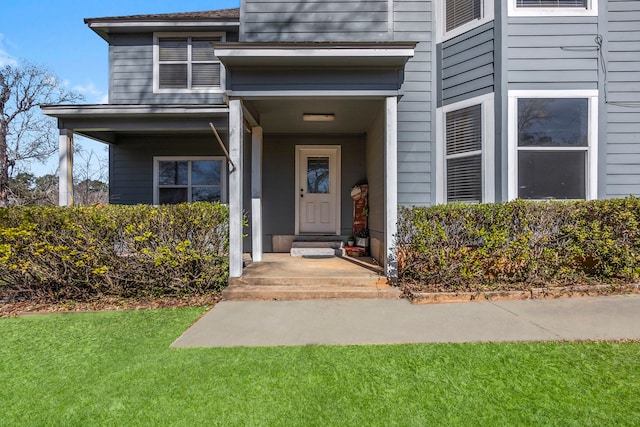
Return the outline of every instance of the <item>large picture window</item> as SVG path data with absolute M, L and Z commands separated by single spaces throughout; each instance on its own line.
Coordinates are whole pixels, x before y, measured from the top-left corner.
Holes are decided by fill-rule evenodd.
M 439 37 L 444 40 L 454 37 L 493 19 L 493 0 L 440 0 L 436 3 L 441 10 L 438 14 L 439 18 L 437 22 L 440 26 Z
M 225 201 L 225 163 L 223 158 L 213 157 L 178 158 L 174 157 L 155 157 L 154 162 L 154 204 L 174 204 L 186 202 L 207 201 Z
M 596 198 L 595 178 L 596 170 L 595 163 L 597 115 L 595 111 L 597 104 L 595 96 L 585 96 L 584 91 L 567 91 L 546 93 L 534 92 L 518 92 L 512 91 L 509 98 L 510 108 L 510 145 L 511 155 L 510 198 L 516 198 L 540 200 L 549 199 L 585 199 Z
M 458 202 L 473 203 L 490 202 L 494 200 L 493 159 L 493 137 L 494 131 L 493 94 L 480 97 L 450 105 L 441 108 L 438 125 L 440 129 L 438 148 L 441 152 L 440 158 L 442 173 L 439 177 L 439 184 L 437 194 L 438 203 Z
M 223 40 L 221 35 L 193 36 L 169 35 L 156 35 L 156 41 L 154 51 L 154 89 L 159 92 L 202 91 L 219 91 L 222 87 L 223 77 L 222 66 L 220 62 L 214 55 L 213 43 Z
M 508 11 L 510 16 L 578 16 L 582 15 L 593 16 L 597 15 L 597 6 L 598 0 L 509 0 Z

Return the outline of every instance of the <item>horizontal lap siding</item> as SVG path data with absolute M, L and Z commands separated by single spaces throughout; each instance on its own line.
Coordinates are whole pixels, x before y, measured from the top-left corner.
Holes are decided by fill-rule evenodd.
M 403 86 L 404 93 L 398 104 L 398 203 L 405 206 L 418 205 L 428 205 L 433 204 L 431 188 L 432 175 L 431 177 L 432 127 L 431 117 L 432 107 L 432 78 L 433 74 L 432 59 L 432 30 L 433 26 L 432 15 L 433 6 L 431 1 L 410 1 L 394 0 L 393 27 L 395 41 L 409 41 L 418 42 L 414 57 L 409 60 L 405 67 L 405 82 Z
M 110 104 L 223 104 L 222 94 L 200 93 L 189 94 L 181 93 L 153 93 L 153 36 L 150 32 L 146 34 L 111 34 L 110 39 L 109 53 L 110 59 Z
M 513 17 L 509 19 L 507 43 L 509 89 L 597 89 L 598 76 L 597 72 L 598 66 L 595 38 L 598 33 L 597 17 L 537 17 L 527 18 Z
M 153 204 L 153 156 L 219 156 L 224 155 L 219 146 L 210 135 L 192 135 L 176 134 L 174 135 L 127 135 L 119 136 L 116 145 L 111 145 L 109 159 L 110 189 L 110 202 L 117 204 Z
M 608 0 L 608 26 L 606 58 L 608 62 L 607 109 L 607 139 L 606 143 L 607 183 L 607 197 L 625 197 L 631 194 L 640 196 L 640 2 L 633 0 Z
M 388 13 L 388 0 L 344 1 L 312 0 L 301 1 L 247 0 L 242 2 L 242 41 L 250 42 L 255 41 L 265 42 L 270 41 L 374 41 L 389 40 Z
M 441 47 L 442 51 L 441 56 L 440 73 L 442 80 L 441 100 L 442 106 L 485 94 L 494 92 L 494 22 L 492 21 L 452 39 L 442 43 Z

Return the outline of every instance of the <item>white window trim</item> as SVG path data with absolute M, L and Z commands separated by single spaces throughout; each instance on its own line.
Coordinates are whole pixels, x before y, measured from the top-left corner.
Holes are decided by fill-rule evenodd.
M 550 7 L 543 8 L 525 7 L 517 7 L 517 0 L 508 0 L 508 16 L 521 17 L 534 17 L 547 16 L 551 17 L 556 16 L 598 16 L 598 0 L 588 0 L 587 4 L 587 8 L 574 8 L 560 7 L 556 8 Z
M 523 150 L 552 151 L 587 151 L 587 157 L 586 174 L 587 172 L 585 193 L 587 201 L 597 199 L 598 177 L 598 90 L 509 90 L 508 95 L 508 166 L 507 170 L 508 192 L 508 200 L 516 200 L 518 184 L 517 180 L 518 174 L 518 151 Z M 517 98 L 588 98 L 588 147 L 544 147 L 536 148 L 526 147 L 519 148 L 517 144 L 518 137 L 517 132 Z
M 446 32 L 446 9 L 445 4 L 446 0 L 438 0 L 434 2 L 436 20 L 435 18 L 436 28 L 436 43 L 440 43 L 446 41 L 491 21 L 494 19 L 494 0 L 482 0 L 482 10 L 480 18 L 469 22 L 450 31 Z
M 227 199 L 227 166 L 226 157 L 222 156 L 153 156 L 153 204 L 158 206 L 159 200 L 159 161 L 187 161 L 210 160 L 222 161 L 220 189 L 221 187 L 221 203 L 226 203 Z M 189 182 L 187 188 L 191 188 L 191 173 L 188 178 Z
M 436 204 L 447 204 L 446 179 L 446 113 L 472 106 L 481 105 L 482 129 L 482 186 L 483 198 L 482 203 L 491 203 L 495 201 L 495 154 L 494 150 L 495 126 L 494 92 L 444 106 L 437 109 L 436 122 L 437 135 L 436 146 L 436 167 L 437 171 L 436 194 Z
M 224 65 L 218 60 L 220 67 L 220 86 L 215 88 L 198 88 L 194 89 L 184 88 L 159 88 L 159 39 L 166 37 L 168 38 L 175 37 L 220 37 L 223 43 L 226 39 L 226 33 L 220 32 L 192 33 L 188 33 L 180 32 L 176 33 L 170 32 L 155 32 L 153 35 L 153 93 L 223 93 L 225 89 L 225 81 L 226 74 Z

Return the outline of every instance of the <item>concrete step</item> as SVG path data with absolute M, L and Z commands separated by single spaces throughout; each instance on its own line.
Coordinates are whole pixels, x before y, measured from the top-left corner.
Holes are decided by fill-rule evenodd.
M 261 277 L 249 277 L 229 278 L 229 286 L 261 286 L 265 287 L 272 286 L 281 286 L 298 287 L 303 289 L 318 286 L 341 287 L 373 287 L 381 285 L 387 285 L 387 278 L 376 275 L 373 273 L 367 276 L 357 277 L 324 277 L 320 278 L 316 277 L 271 277 L 267 276 Z
M 331 240 L 333 241 L 293 241 L 290 253 L 291 256 L 344 256 L 343 242 L 341 241 Z
M 222 292 L 222 296 L 224 300 L 232 301 L 253 300 L 302 300 L 325 299 L 395 299 L 400 298 L 401 292 L 399 289 L 386 285 L 352 286 L 338 285 L 324 285 L 306 286 L 274 285 L 267 286 L 261 285 L 231 285 Z

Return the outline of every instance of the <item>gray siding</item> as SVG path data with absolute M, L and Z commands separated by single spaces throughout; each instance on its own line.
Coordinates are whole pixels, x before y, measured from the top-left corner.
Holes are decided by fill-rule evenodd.
M 371 237 L 384 241 L 385 223 L 384 158 L 384 131 L 385 127 L 384 114 L 385 109 L 381 108 L 376 115 L 371 126 L 367 132 L 366 147 L 366 174 L 369 187 L 368 202 L 369 211 L 368 220 L 368 225 Z M 379 258 L 381 254 L 373 254 Z
M 295 201 L 298 194 L 295 187 L 295 145 L 341 145 L 342 163 L 341 178 L 341 234 L 350 235 L 352 231 L 352 222 L 353 202 L 350 196 L 350 190 L 354 185 L 366 182 L 365 159 L 365 139 L 363 135 L 348 136 L 314 135 L 307 136 L 299 135 L 264 135 L 263 165 L 263 222 L 264 248 L 266 252 L 272 251 L 271 240 L 272 235 L 295 235 Z
M 114 104 L 223 104 L 223 97 L 221 93 L 153 93 L 153 34 L 149 33 L 141 34 L 111 34 L 110 39 L 109 53 L 110 63 L 110 82 L 109 103 Z
M 608 13 L 607 56 L 608 64 L 606 156 L 607 171 L 606 180 L 606 197 L 624 197 L 631 194 L 640 196 L 640 2 L 633 0 L 608 0 Z
M 432 165 L 431 156 L 433 151 L 432 130 L 436 129 L 433 121 L 432 89 L 433 69 L 432 64 L 433 6 L 431 1 L 416 1 L 394 0 L 394 10 L 393 35 L 395 41 L 411 41 L 418 42 L 414 57 L 409 60 L 405 67 L 404 93 L 398 104 L 398 203 L 405 206 L 418 205 L 428 205 L 432 203 Z
M 388 0 L 363 0 L 359 1 L 339 0 L 316 0 L 294 1 L 272 0 L 243 0 L 241 6 L 241 41 L 375 41 L 390 39 Z
M 194 135 L 182 134 L 168 135 L 126 135 L 118 136 L 116 145 L 110 145 L 109 166 L 110 202 L 118 204 L 153 204 L 153 156 L 219 156 L 224 155 L 211 135 Z
M 597 17 L 511 17 L 508 21 L 507 33 L 508 77 L 509 89 L 596 89 L 598 80 L 598 65 L 595 38 L 598 33 Z
M 442 43 L 439 54 L 440 59 L 438 63 L 441 89 L 438 101 L 439 106 L 453 103 L 485 94 L 494 92 L 494 20 L 459 36 Z
M 227 88 L 235 91 L 278 90 L 285 91 L 308 90 L 396 90 L 402 82 L 403 75 L 398 70 L 386 68 L 363 70 L 344 67 L 338 68 L 315 68 L 248 67 L 234 69 L 228 76 Z

